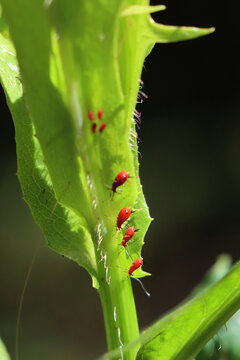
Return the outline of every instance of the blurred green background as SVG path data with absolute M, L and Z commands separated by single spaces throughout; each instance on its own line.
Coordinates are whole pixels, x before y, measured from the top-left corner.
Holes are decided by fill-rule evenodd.
M 240 258 L 240 217 L 239 210 L 240 188 L 240 117 L 239 58 L 237 54 L 238 34 L 238 12 L 230 2 L 220 9 L 217 0 L 207 1 L 170 0 L 165 2 L 169 10 L 154 15 L 155 19 L 166 24 L 205 26 L 216 26 L 217 31 L 208 37 L 179 44 L 157 45 L 146 61 L 142 78 L 145 84 L 144 90 L 150 98 L 137 108 L 142 114 L 142 124 L 139 132 L 140 144 L 140 169 L 144 192 L 154 220 L 145 240 L 146 244 L 143 249 L 144 269 L 152 273 L 152 277 L 143 280 L 146 287 L 151 293 L 151 298 L 146 297 L 139 285 L 133 282 L 141 329 L 145 327 L 160 315 L 182 301 L 201 279 L 206 271 L 214 262 L 217 255 L 223 252 L 231 254 L 235 261 Z M 13 125 L 5 103 L 3 92 L 1 92 L 0 110 L 1 114 L 0 169 L 0 333 L 14 360 L 15 332 L 18 305 L 26 274 L 36 248 L 41 243 L 24 299 L 20 330 L 20 360 L 56 359 L 61 360 L 93 360 L 106 350 L 105 336 L 100 304 L 97 293 L 91 286 L 90 277 L 82 268 L 47 249 L 42 234 L 33 221 L 29 210 L 23 200 L 16 176 L 16 161 Z M 158 2 L 152 1 L 152 6 Z

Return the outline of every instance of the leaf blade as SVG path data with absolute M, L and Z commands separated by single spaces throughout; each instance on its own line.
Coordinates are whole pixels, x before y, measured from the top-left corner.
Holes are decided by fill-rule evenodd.
M 155 335 L 155 339 L 150 341 L 140 349 L 137 358 L 139 360 L 151 359 L 151 353 L 154 353 L 154 359 L 162 359 L 191 360 L 197 354 L 204 345 L 217 331 L 240 307 L 240 264 L 236 264 L 227 275 L 203 295 L 198 296 L 183 306 L 170 316 L 172 318 L 168 324 L 161 326 L 162 319 L 158 325 L 158 331 L 162 331 L 160 335 Z M 174 320 L 173 315 L 177 317 Z
M 68 257 L 87 269 L 93 278 L 93 281 L 97 288 L 95 254 L 90 235 L 86 229 L 84 219 L 79 217 L 68 208 L 64 208 L 56 199 L 51 181 L 38 140 L 34 135 L 35 131 L 33 125 L 23 98 L 23 93 L 17 61 L 14 48 L 9 40 L 0 35 L 0 77 L 6 94 L 8 105 L 14 120 L 18 159 L 18 177 L 20 181 L 25 201 L 27 202 L 30 207 L 36 222 L 42 228 L 47 240 L 48 246 L 57 252 Z

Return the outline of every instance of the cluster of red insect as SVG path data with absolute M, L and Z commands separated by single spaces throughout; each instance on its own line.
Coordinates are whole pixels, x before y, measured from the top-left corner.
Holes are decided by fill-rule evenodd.
M 122 229 L 122 225 L 128 220 L 130 216 L 135 211 L 132 211 L 130 207 L 123 207 L 125 208 L 121 209 L 118 215 L 117 220 L 117 227 L 120 231 Z M 120 186 L 124 184 L 130 176 L 129 176 L 128 172 L 124 171 L 121 171 L 116 177 L 112 185 L 111 191 L 112 190 L 114 195 L 115 192 L 116 194 L 116 189 Z M 121 244 L 124 248 L 126 247 L 129 240 L 133 237 L 135 233 L 139 229 L 135 229 L 133 225 L 126 230 L 126 231 L 123 237 Z M 136 270 L 141 266 L 143 265 L 143 260 L 141 257 L 133 261 L 133 262 L 128 271 L 128 274 L 131 276 L 135 270 Z
M 117 227 L 119 230 L 122 229 L 122 224 L 126 222 L 129 218 L 132 213 L 134 213 L 135 212 L 131 210 L 130 207 L 124 207 L 119 213 L 117 219 Z M 137 230 L 138 232 L 138 229 L 135 229 L 133 225 L 126 230 L 126 231 L 123 237 L 121 244 L 124 248 L 126 247 L 128 242 L 134 235 Z M 128 274 L 131 276 L 135 270 L 136 270 L 141 266 L 143 265 L 143 261 L 142 256 L 134 261 L 133 262 L 128 271 Z
M 88 111 L 88 118 L 90 121 L 94 121 L 94 115 L 92 111 Z M 100 126 L 99 129 L 100 134 L 102 132 L 103 132 L 107 125 L 104 121 Z M 91 129 L 92 132 L 95 133 L 97 129 L 97 123 L 95 122 L 93 122 Z M 102 119 L 103 111 L 101 108 L 98 112 L 97 116 L 100 121 Z

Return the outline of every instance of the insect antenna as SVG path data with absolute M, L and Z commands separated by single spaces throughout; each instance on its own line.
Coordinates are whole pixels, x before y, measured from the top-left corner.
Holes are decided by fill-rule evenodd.
M 124 248 L 127 255 L 128 256 L 130 257 L 133 262 L 133 259 L 129 252 L 127 251 L 126 247 Z
M 142 282 L 139 278 L 132 278 L 139 282 L 142 288 L 146 295 L 150 297 L 150 293 L 148 292 L 147 291 L 144 286 Z

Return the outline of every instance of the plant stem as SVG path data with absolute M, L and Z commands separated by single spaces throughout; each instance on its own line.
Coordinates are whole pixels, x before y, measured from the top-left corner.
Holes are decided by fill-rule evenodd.
M 131 281 L 127 274 L 122 274 L 123 270 L 116 269 L 111 272 L 111 280 L 109 286 L 104 277 L 101 282 L 99 292 L 102 305 L 107 339 L 107 343 L 109 351 L 120 347 L 139 337 L 139 330 L 134 299 L 132 291 Z M 134 347 L 128 353 L 123 356 L 125 360 L 135 360 L 138 348 Z

